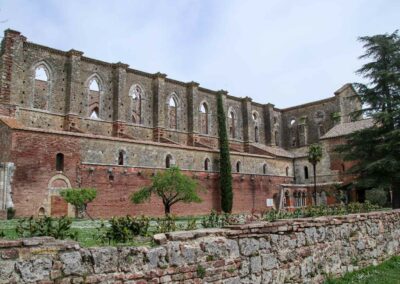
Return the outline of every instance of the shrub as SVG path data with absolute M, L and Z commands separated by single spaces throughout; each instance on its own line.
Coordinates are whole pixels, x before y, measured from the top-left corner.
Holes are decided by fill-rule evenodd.
M 156 219 L 156 223 L 157 223 L 155 231 L 155 233 L 161 233 L 172 232 L 183 228 L 177 225 L 176 220 L 176 216 L 171 214 L 169 214 L 164 217 L 165 218 L 160 218 Z
M 16 229 L 16 231 L 19 237 L 28 237 L 45 236 L 49 236 L 53 237 L 57 239 L 64 239 L 66 238 L 77 239 L 77 232 L 73 233 L 70 230 L 72 222 L 71 218 L 65 217 L 57 218 L 47 217 L 36 219 L 32 216 L 29 218 L 24 218 L 19 220 Z
M 387 197 L 387 192 L 382 189 L 374 188 L 376 189 L 366 190 L 365 195 L 366 200 L 371 202 L 371 204 L 376 205 L 383 207 L 383 206 L 387 205 L 388 198 Z
M 148 236 L 148 232 L 150 224 L 150 219 L 144 216 L 138 217 L 124 216 L 126 217 L 115 217 L 109 220 L 110 227 L 106 227 L 103 221 L 98 229 L 98 234 L 100 239 L 104 242 L 108 241 L 109 243 L 112 241 L 125 243 L 133 240 L 134 237 L 139 236 Z
M 218 214 L 216 211 L 212 210 L 210 214 L 203 217 L 201 221 L 202 227 L 205 228 L 215 228 L 222 227 L 229 224 L 229 220 L 231 215 L 227 213 L 222 214 Z

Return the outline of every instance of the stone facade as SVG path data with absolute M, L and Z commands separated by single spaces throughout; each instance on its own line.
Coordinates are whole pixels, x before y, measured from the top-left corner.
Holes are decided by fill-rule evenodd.
M 307 219 L 284 220 L 272 223 L 260 222 L 243 225 L 233 225 L 223 229 L 204 229 L 155 235 L 154 240 L 160 245 L 155 247 L 111 247 L 81 248 L 77 243 L 70 241 L 58 241 L 48 237 L 8 241 L 0 239 L 0 283 L 225 283 L 322 283 L 327 276 L 336 277 L 369 265 L 375 265 L 392 256 L 400 254 L 400 210 Z
M 72 50 L 65 52 L 29 42 L 18 31 L 6 30 L 2 43 L 0 62 L 0 162 L 15 164 L 14 180 L 12 184 L 13 200 L 19 216 L 36 215 L 44 210 L 46 214 L 54 214 L 52 207 L 68 209 L 57 196 L 60 189 L 67 187 L 94 186 L 100 191 L 99 197 L 89 209 L 97 212 L 94 216 L 111 216 L 121 211 L 107 211 L 108 206 L 129 208 L 131 214 L 142 211 L 141 206 L 127 205 L 128 195 L 149 181 L 150 176 L 140 174 L 165 169 L 168 160 L 190 174 L 205 177 L 200 183 L 210 191 L 204 209 L 219 209 L 217 205 L 218 188 L 217 175 L 219 169 L 217 108 L 216 103 L 217 94 L 221 94 L 227 118 L 227 129 L 230 136 L 232 167 L 235 177 L 235 197 L 239 201 L 257 191 L 267 193 L 254 197 L 261 206 L 246 207 L 239 204 L 235 205 L 236 211 L 267 210 L 264 197 L 273 198 L 278 208 L 283 184 L 307 184 L 311 176 L 304 178 L 302 168 L 310 166 L 305 158 L 307 145 L 319 141 L 320 137 L 336 124 L 348 122 L 348 113 L 360 107 L 352 87 L 348 83 L 328 99 L 286 109 L 279 109 L 270 104 L 260 104 L 247 97 L 241 98 L 232 96 L 225 91 L 213 91 L 202 87 L 196 82 L 185 83 L 171 79 L 161 73 L 151 74 L 136 70 L 123 63 L 109 63 L 85 57 L 81 51 Z M 341 181 L 338 173 L 331 170 L 329 155 L 326 151 L 323 163 L 317 173 L 323 183 Z M 103 199 L 107 190 L 113 190 L 113 200 Z M 160 209 L 157 204 L 148 211 L 157 215 Z M 56 168 L 58 158 L 62 159 L 63 166 L 60 170 Z M 176 209 L 180 214 L 188 214 L 192 211 Z M 6 190 L 3 185 L 0 194 Z M 195 211 L 201 213 L 208 213 L 201 210 Z

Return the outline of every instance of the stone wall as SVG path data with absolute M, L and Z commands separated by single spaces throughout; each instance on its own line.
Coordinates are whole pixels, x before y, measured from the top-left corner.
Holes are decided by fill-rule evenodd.
M 393 255 L 400 254 L 400 210 L 334 217 L 326 217 L 279 221 L 274 223 L 262 222 L 233 226 L 223 229 L 204 229 L 155 235 L 154 240 L 160 245 L 155 247 L 108 247 L 82 248 L 76 243 L 69 241 L 59 241 L 46 237 L 9 241 L 0 239 L 0 283 L 322 283 L 327 276 L 337 276 L 370 265 L 378 264 Z

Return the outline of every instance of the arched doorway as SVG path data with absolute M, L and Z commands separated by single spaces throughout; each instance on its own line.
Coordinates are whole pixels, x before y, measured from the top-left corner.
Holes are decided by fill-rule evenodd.
M 50 180 L 48 184 L 48 195 L 47 206 L 44 207 L 45 208 L 47 207 L 46 214 L 55 217 L 67 216 L 72 217 L 74 216 L 73 206 L 67 203 L 60 195 L 60 191 L 64 189 L 71 188 L 71 184 L 68 178 L 61 174 L 53 176 Z

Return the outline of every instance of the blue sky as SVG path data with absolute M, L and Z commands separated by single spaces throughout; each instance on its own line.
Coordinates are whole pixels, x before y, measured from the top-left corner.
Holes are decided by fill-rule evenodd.
M 160 71 L 177 80 L 199 82 L 201 86 L 214 90 L 225 89 L 232 95 L 240 97 L 248 96 L 261 103 L 272 103 L 281 108 L 328 97 L 345 83 L 362 81 L 354 72 L 363 64 L 357 57 L 363 53 L 361 44 L 356 37 L 381 33 L 390 33 L 399 28 L 400 1 L 358 0 L 339 0 L 247 1 L 224 0 L 204 1 L 189 0 L 139 1 L 80 1 L 76 0 L 58 1 L 0 0 L 0 20 L 7 20 L 0 24 L 3 30 L 9 28 L 21 31 L 30 41 L 64 50 L 73 48 L 84 52 L 86 56 L 110 62 L 124 62 L 133 68 L 152 73 Z

